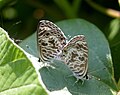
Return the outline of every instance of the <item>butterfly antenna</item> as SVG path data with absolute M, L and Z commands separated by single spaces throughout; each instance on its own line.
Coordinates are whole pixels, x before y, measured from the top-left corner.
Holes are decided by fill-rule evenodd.
M 95 73 L 93 72 L 98 72 L 102 70 L 103 70 L 107 69 L 105 67 L 97 70 L 90 71 L 88 74 Z
M 20 24 L 22 22 L 20 21 L 17 22 L 13 24 L 12 25 L 9 29 L 8 27 L 8 31 L 12 29 L 10 28 L 12 28 L 16 25 Z

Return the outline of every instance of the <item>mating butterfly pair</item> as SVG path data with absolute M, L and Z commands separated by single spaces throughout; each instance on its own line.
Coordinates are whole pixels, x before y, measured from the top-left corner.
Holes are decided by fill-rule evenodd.
M 43 62 L 45 62 L 50 63 L 52 59 L 57 59 L 59 57 L 70 69 L 73 73 L 76 78 L 79 79 L 88 79 L 87 73 L 88 69 L 88 51 L 87 42 L 85 40 L 85 36 L 83 35 L 78 35 L 74 37 L 69 41 L 67 43 L 67 40 L 64 34 L 58 26 L 47 20 L 41 20 L 38 25 L 37 32 L 37 41 L 39 53 L 40 60 Z

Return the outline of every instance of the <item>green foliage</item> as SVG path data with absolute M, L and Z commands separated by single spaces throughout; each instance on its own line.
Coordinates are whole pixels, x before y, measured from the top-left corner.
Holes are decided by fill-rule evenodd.
M 36 45 L 36 35 L 28 36 L 34 33 L 35 33 L 37 24 L 40 19 L 46 19 L 50 20 L 54 22 L 64 20 L 62 19 L 79 18 L 83 18 L 93 23 L 102 30 L 103 34 L 107 37 L 104 40 L 104 37 L 100 36 L 102 40 L 98 43 L 98 38 L 94 39 L 93 38 L 94 36 L 98 35 L 98 30 L 94 31 L 94 27 L 93 29 L 94 33 L 92 31 L 90 34 L 86 32 L 84 32 L 87 37 L 88 42 L 90 41 L 90 44 L 88 43 L 90 48 L 92 47 L 92 48 L 89 52 L 93 55 L 91 60 L 92 60 L 96 61 L 94 57 L 95 55 L 99 55 L 100 57 L 96 56 L 96 59 L 100 59 L 110 73 L 113 79 L 113 82 L 115 77 L 115 80 L 118 84 L 117 88 L 119 88 L 120 90 L 120 56 L 120 10 L 119 12 L 120 4 L 120 0 L 109 0 L 111 1 L 105 0 L 61 0 L 59 3 L 59 0 L 0 0 L 0 27 L 1 27 L 7 31 L 10 36 L 16 39 L 23 39 L 27 38 L 23 43 L 22 41 L 21 47 L 27 51 L 28 52 L 35 55 L 37 57 L 38 57 Z M 89 29 L 87 26 L 76 31 L 75 30 L 72 26 L 67 26 L 67 30 L 66 34 L 71 36 L 76 35 L 82 32 L 78 32 L 86 30 L 89 31 Z M 68 22 L 66 24 L 60 25 L 60 27 L 66 30 L 66 26 Z M 13 59 L 6 57 L 8 58 L 4 60 L 6 62 Z M 101 50 L 96 49 L 99 44 L 101 46 Z M 110 42 L 108 46 L 108 42 L 103 44 L 103 43 L 102 42 L 106 41 L 106 39 Z M 90 65 L 89 67 L 90 73 L 91 71 L 92 65 Z M 108 49 L 103 48 L 103 52 L 102 53 L 102 49 L 103 45 Z M 0 41 L 3 41 L 3 38 L 1 36 Z M 111 55 L 113 60 L 113 64 L 112 65 Z M 88 35 L 92 35 L 92 40 L 90 40 L 91 36 Z M 30 46 L 29 49 L 26 45 Z M 71 34 L 69 34 L 69 31 L 71 31 Z M 93 45 L 97 42 L 98 44 Z M 96 72 L 100 71 L 101 73 L 101 69 Z M 95 49 L 95 54 L 93 51 Z M 105 57 L 106 58 L 108 59 L 106 61 Z M 116 88 L 115 86 L 112 88 Z M 74 22 L 75 21 L 71 22 L 74 23 Z M 111 83 L 115 84 L 112 82 L 111 82 Z M 107 83 L 107 84 L 111 85 L 108 83 Z M 69 24 L 72 25 L 74 24 Z M 111 54 L 110 52 L 111 49 Z M 105 51 L 104 55 L 103 54 Z M 105 64 L 108 63 L 110 64 Z M 113 75 L 114 72 L 114 77 Z
M 0 95 L 47 95 L 44 89 L 43 89 L 38 81 L 38 75 L 36 73 L 35 69 L 22 50 L 12 41 L 10 39 L 5 31 L 1 28 L 0 29 Z
M 12 1 L 13 0 L 0 0 L 0 8 L 1 8 L 7 4 L 8 3 Z
M 78 16 L 78 14 L 77 14 L 81 0 L 74 0 L 72 4 L 71 4 L 66 0 L 61 0 L 61 4 L 58 0 L 54 0 L 54 1 L 60 8 L 61 9 L 62 9 L 66 16 L 66 17 L 70 18 L 74 18 Z
M 61 93 L 61 89 L 67 88 L 68 89 L 68 93 L 70 93 L 73 95 L 79 95 L 83 94 L 88 95 L 113 95 L 113 92 L 116 93 L 118 89 L 114 81 L 114 78 L 113 67 L 109 45 L 105 37 L 99 29 L 92 24 L 84 20 L 80 19 L 71 19 L 73 20 L 68 20 L 62 21 L 56 24 L 63 30 L 63 31 L 67 37 L 69 39 L 76 35 L 78 35 L 82 34 L 86 37 L 89 49 L 89 60 L 88 65 L 89 63 L 88 74 L 93 78 L 89 80 L 85 80 L 83 84 L 82 84 L 80 80 L 78 83 L 74 84 L 76 80 L 77 79 L 73 76 L 71 77 L 67 77 L 73 74 L 72 73 L 68 68 L 66 65 L 61 62 L 57 61 L 58 60 L 53 61 L 53 64 L 54 68 L 49 67 L 49 68 L 44 67 L 39 70 L 39 72 L 41 76 L 43 82 L 46 86 L 49 91 L 55 91 L 60 90 L 59 93 Z M 30 53 L 33 55 L 37 56 L 36 34 L 33 34 L 32 36 L 23 41 L 20 45 L 23 48 L 27 51 L 32 51 L 28 53 Z M 30 46 L 28 47 L 30 48 L 26 48 L 26 45 Z
M 111 23 L 110 23 L 110 29 L 109 30 L 110 30 L 110 34 L 109 34 L 109 37 L 108 37 L 111 42 L 112 43 L 114 44 L 114 42 L 111 41 L 117 40 L 118 39 L 118 37 L 116 37 L 120 31 L 120 18 L 118 18 L 111 21 Z M 116 38 L 117 38 L 117 39 Z
M 110 24 L 109 31 L 108 29 L 109 33 L 109 36 L 108 37 L 110 44 L 112 54 L 114 66 L 115 77 L 116 81 L 118 81 L 120 77 L 120 72 L 119 74 L 120 70 L 120 18 L 118 18 L 113 20 L 112 20 Z

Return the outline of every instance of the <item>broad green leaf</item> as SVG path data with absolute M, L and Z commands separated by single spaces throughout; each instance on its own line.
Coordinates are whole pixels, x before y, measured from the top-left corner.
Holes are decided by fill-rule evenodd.
M 35 69 L 29 60 L 26 56 L 24 52 L 9 38 L 7 33 L 1 28 L 0 29 L 0 95 L 47 95 L 47 94 L 40 84 L 38 78 L 38 76 L 35 70 Z
M 74 76 L 68 77 L 73 74 L 72 73 L 65 64 L 59 61 L 55 60 L 54 59 L 52 66 L 53 64 L 54 68 L 50 67 L 48 68 L 44 67 L 39 70 L 42 80 L 45 85 L 49 91 L 53 92 L 54 91 L 60 91 L 59 94 L 61 91 L 61 89 L 66 90 L 63 88 L 67 88 L 68 93 L 70 93 L 73 95 L 112 95 L 116 93 L 118 89 L 114 81 L 114 77 L 113 74 L 114 74 L 113 70 L 113 66 L 111 57 L 111 53 L 110 51 L 108 42 L 105 37 L 102 33 L 97 27 L 90 23 L 84 20 L 80 19 L 70 19 L 72 20 L 67 20 L 59 22 L 57 24 L 63 31 L 69 40 L 71 38 L 77 35 L 85 35 L 88 45 L 89 50 L 88 75 L 92 76 L 93 77 L 89 80 L 85 80 L 83 84 L 82 84 L 81 80 L 75 84 L 76 79 Z M 35 33 L 20 44 L 20 46 L 30 53 L 38 57 L 38 52 L 36 46 L 37 48 L 36 39 L 36 33 Z M 29 47 L 28 49 L 26 46 L 27 44 Z

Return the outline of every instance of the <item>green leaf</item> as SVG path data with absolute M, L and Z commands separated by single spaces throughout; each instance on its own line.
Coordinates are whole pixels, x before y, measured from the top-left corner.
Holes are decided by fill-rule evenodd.
M 105 37 L 102 33 L 97 27 L 90 23 L 84 20 L 80 19 L 70 19 L 72 20 L 67 20 L 59 22 L 57 24 L 63 31 L 69 40 L 71 38 L 77 35 L 85 35 L 88 45 L 89 50 L 88 75 L 92 76 L 93 77 L 89 80 L 85 80 L 83 84 L 82 85 L 81 79 L 79 82 L 75 83 L 76 82 L 76 78 L 74 76 L 68 77 L 68 76 L 72 75 L 72 73 L 66 65 L 60 61 L 54 60 L 52 66 L 54 66 L 54 69 L 53 67 L 45 68 L 47 67 L 40 68 L 40 70 L 39 71 L 43 82 L 46 86 L 48 90 L 52 92 L 57 91 L 60 93 L 62 92 L 60 91 L 67 91 L 67 94 L 78 95 L 112 95 L 116 93 L 118 89 L 114 81 L 114 77 L 113 66 L 111 57 L 111 53 L 110 51 L 108 42 Z M 20 46 L 30 53 L 36 56 L 38 56 L 37 46 L 36 41 L 36 34 L 33 34 L 33 35 L 21 43 Z M 29 47 L 28 49 L 26 46 L 27 44 Z
M 117 82 L 118 82 L 119 79 L 120 81 L 120 63 L 119 65 L 120 61 L 120 42 L 116 42 L 113 46 L 111 46 L 112 55 L 114 64 L 114 70 L 115 74 L 114 75 Z M 120 89 L 120 86 L 118 86 L 119 87 Z
M 47 95 L 47 94 L 44 90 L 40 84 L 38 80 L 38 76 L 35 70 L 35 69 L 29 60 L 26 56 L 24 52 L 9 38 L 7 33 L 1 28 L 0 29 L 0 95 Z
M 120 31 L 120 18 L 113 19 L 112 21 L 110 22 L 110 26 L 109 27 L 108 33 L 109 33 L 108 39 L 111 41 L 111 43 L 113 43 L 114 44 L 115 43 L 114 40 L 117 40 L 120 37 L 118 36 L 119 35 L 119 31 Z M 118 36 L 118 37 L 117 36 Z M 117 38 L 117 39 L 116 39 Z

